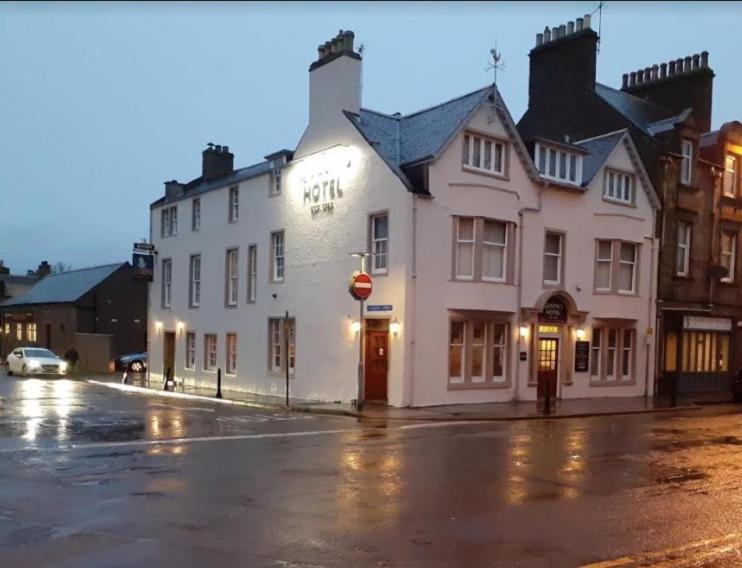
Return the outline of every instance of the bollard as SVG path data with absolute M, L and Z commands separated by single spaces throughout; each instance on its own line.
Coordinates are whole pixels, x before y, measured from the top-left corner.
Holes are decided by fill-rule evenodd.
M 217 373 L 217 387 L 216 398 L 221 399 L 222 399 L 221 382 L 222 372 L 221 368 L 218 368 Z
M 127 378 L 129 366 L 128 362 L 125 367 L 123 375 L 121 384 L 126 384 L 127 382 Z

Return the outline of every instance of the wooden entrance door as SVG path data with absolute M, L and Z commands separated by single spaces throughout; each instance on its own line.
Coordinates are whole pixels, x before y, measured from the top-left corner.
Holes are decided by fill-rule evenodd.
M 45 322 L 45 338 L 46 348 L 50 350 L 52 350 L 52 324 L 47 322 L 46 324 Z
M 368 330 L 366 334 L 365 357 L 365 378 L 364 399 L 371 401 L 387 401 L 387 395 L 388 347 L 388 331 Z
M 175 347 L 175 332 L 164 332 L 164 349 L 163 370 L 163 374 L 167 377 L 168 373 L 172 371 L 172 376 L 174 377 Z
M 546 396 L 547 392 L 552 399 L 556 397 L 557 386 L 559 342 L 558 338 L 539 338 L 538 343 L 537 374 L 538 381 L 537 390 L 537 396 L 541 398 Z

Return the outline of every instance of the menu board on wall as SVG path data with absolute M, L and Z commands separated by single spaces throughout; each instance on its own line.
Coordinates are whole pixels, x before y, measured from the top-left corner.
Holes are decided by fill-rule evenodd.
M 575 359 L 574 372 L 587 372 L 589 369 L 590 345 L 590 341 L 575 341 Z

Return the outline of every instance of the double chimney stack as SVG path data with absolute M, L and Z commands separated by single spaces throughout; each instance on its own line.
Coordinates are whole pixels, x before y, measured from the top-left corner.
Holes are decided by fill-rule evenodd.
M 544 32 L 536 34 L 536 48 L 544 44 L 573 35 L 575 33 L 591 28 L 591 15 L 587 14 L 580 18 L 577 18 L 574 22 L 570 21 L 565 24 L 551 28 L 545 27 Z

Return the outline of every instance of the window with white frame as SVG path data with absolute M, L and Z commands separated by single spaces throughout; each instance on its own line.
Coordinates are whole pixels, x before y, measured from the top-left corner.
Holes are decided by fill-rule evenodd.
M 473 279 L 474 273 L 475 224 L 474 223 L 474 218 L 468 217 L 459 217 L 456 219 L 455 276 L 459 279 Z
M 693 180 L 693 142 L 687 139 L 683 139 L 681 147 L 682 154 L 681 165 L 681 184 L 690 185 Z
M 561 285 L 563 234 L 555 232 L 549 232 L 547 231 L 545 235 L 544 250 L 544 274 L 543 279 L 545 285 L 554 286 Z
M 678 222 L 678 238 L 676 256 L 676 274 L 679 276 L 689 276 L 692 228 L 691 224 L 686 222 Z
M 604 187 L 603 192 L 603 197 L 608 200 L 614 201 L 627 204 L 633 204 L 634 200 L 634 175 L 623 173 L 611 170 L 606 170 Z
M 500 175 L 504 175 L 505 171 L 505 144 L 501 141 L 479 135 L 469 134 L 465 134 L 463 144 L 463 153 L 462 160 L 464 167 L 483 171 Z
M 227 250 L 226 256 L 226 284 L 225 288 L 226 294 L 225 303 L 229 306 L 236 306 L 238 302 L 238 286 L 239 264 L 239 252 L 237 248 Z
M 233 187 L 229 189 L 229 206 L 228 219 L 230 223 L 238 222 L 239 218 L 239 187 Z
M 196 353 L 196 336 L 194 332 L 186 332 L 186 348 L 185 353 L 186 357 L 185 364 L 185 368 L 191 370 L 195 369 Z
M 201 224 L 201 205 L 200 198 L 194 198 L 192 201 L 192 231 L 199 231 Z
M 502 222 L 484 219 L 483 223 L 482 246 L 482 280 L 501 282 L 505 280 L 505 276 L 507 257 L 507 228 L 506 224 Z
M 736 197 L 738 193 L 738 183 L 737 156 L 732 154 L 727 154 L 725 158 L 725 167 L 723 181 L 723 191 L 725 195 L 732 197 Z
M 637 244 L 631 243 L 621 242 L 619 260 L 617 289 L 618 293 L 633 294 L 635 291 L 636 267 L 637 263 Z
M 610 291 L 612 287 L 613 246 L 613 241 L 607 240 L 597 240 L 596 264 L 595 277 L 595 289 L 598 291 Z
M 296 338 L 295 335 L 295 321 L 292 317 L 287 320 L 284 318 L 269 318 L 269 370 L 275 373 L 285 372 L 286 356 L 285 342 L 288 340 L 288 359 L 289 373 L 293 375 L 295 368 Z M 286 333 L 287 337 L 283 334 Z
M 735 276 L 736 244 L 737 234 L 729 231 L 722 231 L 720 244 L 721 246 L 720 257 L 721 265 L 727 269 L 727 276 L 721 279 L 722 282 L 729 283 L 734 282 Z
M 247 286 L 247 301 L 253 304 L 256 300 L 257 272 L 257 245 L 253 244 L 248 246 L 248 263 Z
M 636 331 L 630 328 L 594 327 L 592 336 L 590 369 L 591 381 L 598 382 L 618 383 L 622 381 L 631 381 L 634 377 L 634 355 Z
M 163 238 L 177 235 L 178 218 L 177 215 L 177 205 L 164 208 L 161 212 L 161 235 Z
M 162 290 L 161 296 L 162 304 L 162 308 L 171 308 L 172 274 L 172 259 L 163 259 L 162 262 L 162 282 L 161 280 Z
M 480 319 L 462 319 L 456 318 L 450 320 L 448 350 L 448 382 L 450 387 L 483 386 L 506 382 L 508 353 L 508 324 Z
M 201 285 L 201 254 L 190 255 L 190 266 L 189 270 L 190 274 L 189 289 L 189 307 L 200 307 Z
M 284 231 L 278 231 L 271 234 L 271 257 L 272 261 L 271 272 L 271 280 L 274 282 L 283 282 L 285 269 L 285 246 Z
M 382 213 L 371 216 L 370 221 L 371 250 L 373 254 L 372 259 L 372 273 L 377 274 L 385 274 L 388 270 L 388 244 L 389 238 L 388 213 Z
M 27 326 L 27 340 L 32 342 L 36 342 L 37 340 L 37 324 L 35 323 L 28 323 Z
M 214 371 L 217 367 L 217 334 L 204 334 L 204 370 L 209 371 Z
M 537 143 L 535 146 L 535 160 L 539 172 L 543 177 L 565 183 L 577 185 L 581 185 L 582 175 L 582 155 L 575 152 L 571 152 L 565 149 Z
M 237 334 L 233 333 L 226 333 L 226 374 L 234 375 L 236 373 L 237 363 Z
M 272 174 L 271 192 L 269 193 L 272 195 L 277 195 L 281 193 L 282 177 L 282 173 L 280 169 L 275 169 Z

